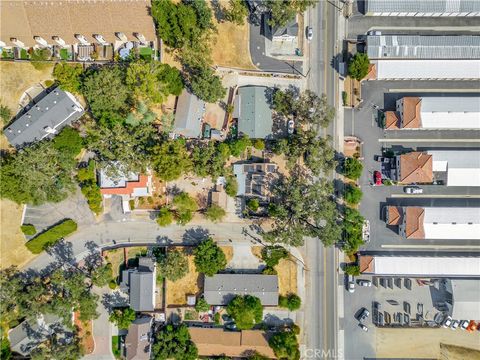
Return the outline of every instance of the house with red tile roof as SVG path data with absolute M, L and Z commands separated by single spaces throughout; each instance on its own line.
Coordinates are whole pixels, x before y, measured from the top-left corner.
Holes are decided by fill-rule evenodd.
M 433 156 L 423 152 L 411 152 L 409 153 L 403 154 L 396 156 L 396 170 L 394 174 L 395 180 L 402 184 L 428 184 L 433 182 Z

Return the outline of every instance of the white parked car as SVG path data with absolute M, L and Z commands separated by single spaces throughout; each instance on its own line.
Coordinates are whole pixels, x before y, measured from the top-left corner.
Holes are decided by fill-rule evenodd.
M 348 292 L 353 293 L 355 291 L 355 287 L 354 278 L 352 275 L 348 275 L 348 279 L 347 286 Z
M 313 31 L 312 27 L 308 26 L 306 30 L 306 36 L 307 40 L 311 41 L 313 38 Z
M 369 220 L 364 220 L 364 222 L 362 228 L 362 238 L 365 243 L 368 243 L 370 240 L 370 224 Z
M 457 320 L 453 320 L 451 326 L 449 327 L 453 330 L 456 330 L 459 326 L 460 322 Z
M 469 324 L 469 320 L 464 320 L 460 322 L 460 327 L 462 330 L 466 330 L 467 329 Z
M 370 287 L 372 286 L 372 282 L 369 280 L 358 280 L 357 283 L 359 286 L 366 287 Z
M 442 325 L 445 328 L 447 328 L 451 326 L 452 322 L 452 317 L 450 316 L 448 316 L 444 321 Z
M 423 193 L 423 189 L 418 187 L 412 186 L 408 186 L 410 187 L 405 187 L 404 191 L 408 194 L 421 194 Z
M 292 119 L 288 121 L 287 128 L 288 134 L 293 134 L 294 130 L 294 124 L 295 126 L 294 119 L 293 121 Z
M 363 324 L 359 323 L 359 326 L 363 331 L 368 332 L 368 330 L 367 326 L 366 326 Z

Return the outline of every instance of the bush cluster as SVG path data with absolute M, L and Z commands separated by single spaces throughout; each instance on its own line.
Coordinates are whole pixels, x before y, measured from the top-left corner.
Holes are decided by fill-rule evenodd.
M 67 236 L 77 230 L 77 226 L 76 222 L 70 219 L 66 219 L 60 223 L 46 230 L 27 242 L 26 246 L 32 253 L 37 254 L 41 253 L 46 248 L 53 245 L 63 238 Z

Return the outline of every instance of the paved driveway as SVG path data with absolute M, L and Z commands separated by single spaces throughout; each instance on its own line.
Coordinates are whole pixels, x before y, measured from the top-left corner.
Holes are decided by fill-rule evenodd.
M 227 269 L 242 270 L 254 270 L 256 271 L 261 269 L 265 266 L 261 262 L 259 258 L 254 255 L 251 250 L 251 245 L 247 243 L 233 243 L 233 256 L 231 260 L 227 265 Z
M 76 192 L 60 203 L 48 203 L 38 206 L 27 205 L 24 221 L 23 224 L 33 224 L 38 231 L 45 229 L 64 219 L 69 218 L 75 221 L 79 225 L 92 225 L 96 223 L 95 218 L 88 205 L 79 188 L 78 188 Z

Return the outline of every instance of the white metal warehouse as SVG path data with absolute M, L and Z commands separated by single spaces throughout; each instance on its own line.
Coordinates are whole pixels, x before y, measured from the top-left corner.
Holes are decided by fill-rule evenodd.
M 369 35 L 367 38 L 367 54 L 370 59 L 383 59 L 387 58 L 392 59 L 480 59 L 480 36 L 462 35 L 455 36 L 417 35 Z
M 476 0 L 389 0 L 365 0 L 365 14 L 371 16 L 408 16 L 423 17 L 464 16 L 480 16 L 480 1 Z
M 480 129 L 480 96 L 462 97 L 455 96 L 451 97 L 421 97 L 420 107 L 421 127 L 427 129 Z
M 446 173 L 446 186 L 480 186 L 480 150 L 429 150 L 427 154 L 432 155 L 433 161 L 432 169 L 434 173 Z

